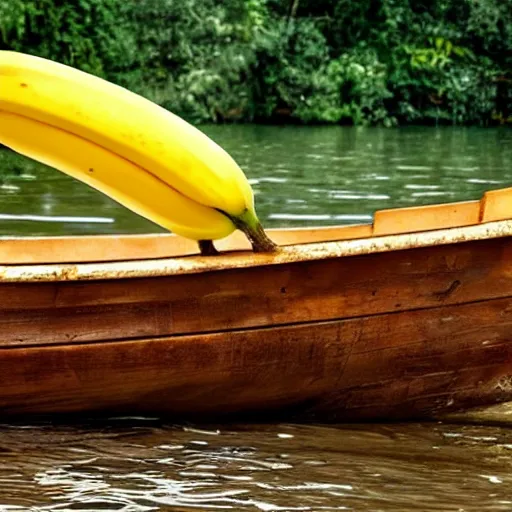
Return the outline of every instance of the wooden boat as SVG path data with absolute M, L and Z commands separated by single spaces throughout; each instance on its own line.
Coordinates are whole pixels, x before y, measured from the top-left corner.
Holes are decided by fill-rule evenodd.
M 487 192 L 481 200 L 375 212 L 373 224 L 312 229 L 269 230 L 270 236 L 282 246 L 276 255 L 252 254 L 243 238 L 234 235 L 217 245 L 225 252 L 217 257 L 198 257 L 194 243 L 171 235 L 97 236 L 49 238 L 5 238 L 0 241 L 0 410 L 1 418 L 30 415 L 93 413 L 113 415 L 155 414 L 177 419 L 281 418 L 320 421 L 349 421 L 435 418 L 445 413 L 512 400 L 512 188 Z

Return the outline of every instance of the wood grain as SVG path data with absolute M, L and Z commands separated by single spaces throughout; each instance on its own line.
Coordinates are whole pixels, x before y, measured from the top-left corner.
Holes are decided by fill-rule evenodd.
M 316 420 L 347 420 L 428 418 L 462 408 L 512 400 L 512 251 L 511 222 L 461 229 L 451 238 L 450 231 L 435 232 L 439 246 L 421 236 L 422 248 L 413 237 L 376 237 L 372 240 L 332 243 L 327 253 L 322 244 L 298 245 L 280 261 L 232 253 L 217 268 L 193 258 L 192 265 L 204 265 L 190 273 L 178 266 L 172 274 L 139 277 L 118 275 L 111 279 L 27 281 L 24 267 L 20 267 L 21 282 L 0 281 L 0 413 L 4 415 L 87 412 L 164 414 L 201 417 L 240 414 L 272 414 Z M 459 223 L 466 213 L 475 211 L 473 203 L 454 214 Z M 347 232 L 360 236 L 365 231 L 356 226 Z M 153 242 L 148 239 L 141 244 L 147 249 Z M 423 219 L 422 230 L 433 225 Z M 117 255 L 129 250 L 129 241 Z M 394 214 L 390 221 L 398 229 Z
M 458 227 L 478 224 L 480 216 L 480 201 L 470 201 L 466 202 L 421 206 L 396 209 L 382 210 L 375 213 L 374 220 L 373 235 L 378 236 L 403 233 L 409 233 L 441 229 L 457 226 Z
M 198 247 L 195 241 L 171 234 L 155 234 L 153 235 L 111 235 L 81 236 L 0 238 L 0 264 L 10 265 L 15 264 L 32 264 L 121 261 L 168 258 L 180 256 L 198 255 Z M 348 225 L 329 227 L 282 229 L 267 229 L 268 236 L 281 246 L 371 237 L 372 233 L 372 225 Z M 216 247 L 223 252 L 251 250 L 251 246 L 246 237 L 240 232 L 236 232 L 226 238 L 215 242 Z
M 486 192 L 482 199 L 482 207 L 481 222 L 489 222 L 511 218 L 512 206 L 512 188 L 505 188 Z
M 512 240 L 506 238 L 489 241 L 312 262 L 160 278 L 116 280 L 112 281 L 14 284 L 0 283 L 0 345 L 22 345 L 110 340 L 234 330 L 238 329 L 332 320 L 435 307 L 512 296 Z
M 502 385 L 512 379 L 512 298 L 505 298 L 474 304 L 455 305 L 397 314 L 393 313 L 346 320 L 224 333 L 154 339 L 24 348 L 5 348 L 0 351 L 0 411 L 3 417 L 10 415 L 94 411 L 204 416 L 241 413 L 290 413 L 307 418 L 341 420 L 423 417 L 454 409 L 461 404 L 474 406 L 485 402 L 512 399 L 512 386 Z

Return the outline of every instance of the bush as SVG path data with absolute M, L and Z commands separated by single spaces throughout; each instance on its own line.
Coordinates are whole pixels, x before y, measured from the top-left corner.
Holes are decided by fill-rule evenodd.
M 211 0 L 0 0 L 0 47 L 31 53 L 69 64 L 134 90 L 193 122 L 254 121 L 276 121 L 368 124 L 427 123 L 485 124 L 512 122 L 512 0 L 435 0 L 421 3 L 404 0 L 230 0 L 221 3 Z

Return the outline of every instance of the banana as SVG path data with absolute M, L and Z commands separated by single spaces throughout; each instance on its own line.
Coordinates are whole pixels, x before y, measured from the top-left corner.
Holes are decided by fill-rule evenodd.
M 142 216 L 151 219 L 161 226 L 185 237 L 200 240 L 216 239 L 225 237 L 232 233 L 235 228 L 232 222 L 225 216 L 182 195 L 136 165 L 99 146 L 65 131 L 28 118 L 0 110 L 1 139 L 4 144 L 21 154 L 25 155 L 67 174 L 97 189 Z
M 0 51 L 0 111 L 17 117 L 3 116 L 0 125 L 0 142 L 30 157 L 44 162 L 97 188 L 129 208 L 183 236 L 199 240 L 220 239 L 236 228 L 245 232 L 256 251 L 273 251 L 276 247 L 265 234 L 255 212 L 253 192 L 243 172 L 230 155 L 199 130 L 175 115 L 143 97 L 100 78 L 53 61 L 16 52 Z M 149 174 L 154 197 L 141 191 L 141 173 Z M 83 146 L 82 152 L 73 155 L 62 148 L 65 140 L 76 148 Z M 24 137 L 21 127 L 24 122 L 29 133 L 38 134 L 42 139 Z M 89 155 L 95 155 L 95 165 L 90 164 Z M 131 183 L 127 175 L 138 177 Z M 170 199 L 174 198 L 164 209 L 164 202 Z M 50 134 L 56 138 L 54 142 L 49 141 Z M 89 174 L 89 168 L 99 169 Z

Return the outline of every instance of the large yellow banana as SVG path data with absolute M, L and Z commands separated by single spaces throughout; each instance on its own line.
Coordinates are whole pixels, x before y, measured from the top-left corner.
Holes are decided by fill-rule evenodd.
M 58 139 L 66 133 L 100 148 L 144 171 L 185 198 L 181 202 L 170 205 L 165 226 L 174 225 L 173 232 L 202 241 L 206 232 L 212 232 L 211 239 L 220 238 L 229 234 L 228 225 L 241 229 L 247 234 L 256 250 L 273 250 L 274 246 L 266 237 L 256 216 L 252 190 L 242 170 L 226 152 L 200 131 L 175 115 L 142 97 L 97 77 L 55 62 L 16 52 L 0 51 L 0 110 L 59 130 Z M 83 170 L 87 163 L 87 153 L 82 153 L 78 158 L 57 167 L 98 188 L 128 207 L 135 208 L 145 216 L 163 225 L 163 220 L 138 192 L 137 187 L 120 189 L 120 182 L 125 179 L 119 165 L 103 172 L 101 179 L 92 180 Z M 198 214 L 196 221 L 184 222 L 184 212 L 176 214 L 185 199 L 211 210 L 207 216 Z M 52 153 L 40 144 L 35 148 L 29 140 L 24 139 L 24 143 L 17 146 L 21 153 L 39 160 L 44 153 L 47 162 Z M 8 133 L 7 124 L 0 123 L 0 142 L 11 146 L 16 142 Z M 57 151 L 58 144 L 53 144 L 51 151 Z M 202 224 L 208 217 L 210 224 Z M 190 214 L 195 211 L 190 203 Z M 229 219 L 227 225 L 222 217 Z M 194 225 L 201 228 L 196 231 Z
M 28 118 L 0 110 L 1 139 L 4 144 L 16 151 L 72 176 L 101 191 L 120 203 L 126 205 L 133 211 L 176 233 L 189 238 L 201 240 L 217 239 L 229 235 L 234 229 L 234 225 L 227 217 L 212 209 L 196 202 L 179 193 L 136 165 L 99 146 L 67 132 Z

